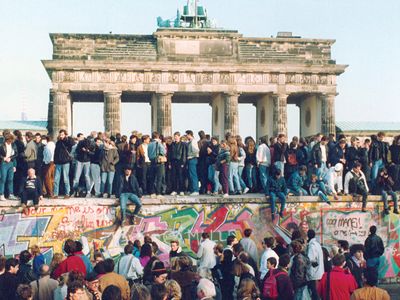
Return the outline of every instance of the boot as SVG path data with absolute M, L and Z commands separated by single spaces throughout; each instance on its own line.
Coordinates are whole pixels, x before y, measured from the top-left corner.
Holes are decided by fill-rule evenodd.
M 384 215 L 389 215 L 389 209 L 384 209 Z

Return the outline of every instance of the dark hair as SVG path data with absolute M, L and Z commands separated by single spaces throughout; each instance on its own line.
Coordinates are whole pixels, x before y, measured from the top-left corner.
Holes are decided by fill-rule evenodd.
M 74 270 L 73 270 L 68 273 L 68 283 L 71 283 L 76 281 L 81 282 L 85 281 L 84 280 L 84 276 L 81 272 Z
M 356 161 L 354 164 L 353 168 L 361 168 L 362 166 L 360 162 Z
M 186 132 L 186 135 L 191 135 L 193 138 L 194 135 L 192 130 L 186 130 L 185 134 Z
M 103 258 L 103 254 L 99 251 L 94 251 L 93 255 L 93 259 L 96 260 L 97 257 L 99 257 Z
M 344 250 L 347 251 L 349 248 L 349 242 L 345 240 L 338 240 L 337 242 L 340 247 Z
M 268 248 L 272 248 L 275 242 L 275 238 L 273 237 L 268 237 L 264 238 L 264 243 Z
M 149 243 L 149 244 L 152 243 L 152 239 L 151 236 L 147 235 L 145 235 L 144 238 L 144 244 Z
M 250 237 L 252 233 L 252 229 L 248 228 L 244 230 L 244 236 L 246 237 Z
M 364 245 L 360 244 L 353 244 L 350 248 L 350 254 L 353 255 L 357 252 L 360 251 L 362 251 L 364 254 Z
M 152 134 L 152 138 L 154 139 L 158 139 L 160 136 L 161 135 L 157 132 L 153 132 Z
M 292 234 L 291 239 L 292 241 L 298 239 L 302 237 L 300 230 L 297 229 L 293 231 Z
M 63 248 L 66 254 L 71 255 L 75 252 L 76 252 L 76 245 L 75 241 L 71 240 L 73 239 L 70 239 L 66 240 Z
M 32 255 L 28 250 L 24 250 L 20 253 L 19 258 L 20 264 L 26 264 L 31 260 L 32 256 Z
M 124 252 L 126 255 L 131 254 L 133 253 L 134 247 L 132 244 L 127 244 L 124 248 Z
M 372 234 L 376 234 L 377 228 L 375 225 L 372 225 L 369 229 L 370 233 Z
M 114 285 L 108 285 L 104 290 L 102 294 L 102 300 L 122 300 L 122 296 L 121 289 L 118 287 Z
M 81 242 L 79 241 L 75 241 L 75 252 L 79 252 L 83 250 L 83 246 Z
M 140 256 L 141 258 L 147 256 L 152 257 L 152 248 L 151 244 L 145 243 L 146 244 L 142 245 L 140 252 Z
M 279 259 L 279 267 L 281 267 L 285 268 L 289 265 L 290 261 L 290 256 L 287 254 L 283 254 Z
M 299 165 L 299 172 L 303 171 L 306 172 L 307 172 L 307 167 L 305 165 L 301 165 L 300 167 Z
M 370 286 L 376 286 L 378 283 L 378 272 L 376 268 L 372 267 L 367 267 L 364 271 L 364 277 L 366 281 L 366 283 Z
M 70 295 L 75 293 L 79 290 L 84 290 L 83 281 L 74 281 L 72 282 L 68 282 L 67 289 L 67 299 L 70 299 Z
M 313 229 L 309 229 L 307 233 L 307 237 L 310 239 L 315 238 L 316 234 L 314 230 Z
M 101 262 L 98 262 L 94 268 L 94 271 L 98 274 L 104 274 L 106 273 L 105 266 L 105 262 L 103 261 L 99 261 Z
M 145 285 L 141 284 L 133 284 L 131 290 L 131 299 L 134 300 L 138 299 L 139 300 L 145 300 L 150 299 L 151 295 L 149 290 Z
M 277 263 L 277 261 L 275 257 L 270 257 L 267 259 L 267 263 L 268 262 L 275 267 L 276 267 Z
M 31 298 L 33 295 L 32 287 L 28 284 L 20 284 L 17 288 L 16 293 L 18 297 L 18 299 L 22 300 L 23 299 L 31 299 Z
M 223 251 L 223 255 L 224 259 L 223 260 L 223 264 L 229 263 L 228 264 L 232 263 L 233 253 L 230 249 L 227 249 Z
M 166 285 L 159 284 L 155 284 L 151 286 L 151 299 L 154 300 L 161 300 L 165 299 L 165 298 L 168 294 L 167 290 L 165 286 Z
M 339 266 L 339 267 L 343 265 L 343 264 L 346 260 L 344 255 L 342 254 L 337 254 L 332 258 L 332 262 L 333 266 Z
M 203 232 L 202 234 L 202 238 L 205 239 L 210 238 L 210 234 L 207 232 Z
M 114 261 L 113 259 L 109 258 L 104 261 L 104 268 L 107 274 L 108 273 L 113 272 L 115 266 Z
M 61 129 L 59 132 L 59 134 L 64 133 L 66 135 L 67 135 L 67 131 L 65 129 Z
M 19 263 L 17 259 L 13 258 L 10 258 L 6 260 L 5 265 L 5 271 L 10 271 L 11 267 L 16 267 Z
M 234 235 L 229 235 L 227 238 L 227 245 L 231 245 L 232 243 L 236 238 Z
M 234 245 L 233 246 L 232 248 L 233 252 L 238 253 L 242 252 L 244 249 L 242 244 L 240 243 L 238 243 Z

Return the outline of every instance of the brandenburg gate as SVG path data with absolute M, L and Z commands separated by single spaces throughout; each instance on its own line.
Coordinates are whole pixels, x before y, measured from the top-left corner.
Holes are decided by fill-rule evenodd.
M 238 103 L 249 103 L 256 106 L 256 120 L 244 120 L 257 123 L 257 137 L 287 132 L 287 104 L 296 104 L 300 109 L 300 136 L 309 136 L 318 132 L 326 134 L 335 133 L 335 97 L 337 93 L 337 76 L 343 73 L 347 66 L 338 64 L 331 58 L 331 46 L 336 41 L 329 39 L 310 39 L 294 37 L 289 33 L 280 33 L 274 38 L 245 37 L 237 31 L 207 28 L 160 28 L 151 35 L 89 34 L 49 34 L 54 48 L 52 60 L 43 60 L 43 64 L 52 82 L 48 111 L 49 131 L 54 135 L 61 129 L 72 130 L 72 103 L 77 102 L 104 102 L 104 131 L 114 134 L 121 131 L 121 102 L 145 102 L 151 104 L 151 119 L 152 129 L 166 136 L 171 135 L 173 127 L 172 112 L 172 103 L 209 103 L 212 108 L 212 134 L 221 137 L 227 132 L 239 134 Z

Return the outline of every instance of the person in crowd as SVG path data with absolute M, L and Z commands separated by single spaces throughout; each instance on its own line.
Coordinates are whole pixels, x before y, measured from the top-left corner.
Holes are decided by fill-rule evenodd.
M 0 201 L 6 201 L 5 195 L 5 191 L 7 191 L 9 195 L 8 200 L 17 200 L 14 194 L 14 187 L 13 183 L 14 177 L 14 173 L 16 170 L 16 158 L 18 157 L 17 146 L 13 142 L 15 137 L 11 134 L 6 134 L 4 137 L 4 143 L 0 147 Z
M 115 266 L 115 272 L 122 276 L 131 283 L 136 283 L 142 278 L 143 274 L 143 267 L 140 262 L 138 258 L 133 255 L 133 248 L 134 248 L 133 244 L 127 244 L 124 248 L 124 255 L 119 260 Z
M 113 259 L 106 259 L 104 262 L 104 266 L 106 274 L 100 277 L 99 282 L 99 290 L 103 295 L 105 290 L 108 286 L 113 285 L 117 286 L 121 291 L 123 300 L 129 300 L 130 298 L 130 289 L 128 283 L 128 281 L 122 276 L 114 272 L 114 267 L 115 267 Z
M 70 198 L 70 183 L 69 179 L 70 165 L 73 159 L 71 152 L 73 147 L 75 143 L 72 137 L 69 137 L 66 130 L 63 129 L 59 131 L 58 139 L 56 143 L 54 154 L 55 173 L 54 182 L 54 198 L 58 198 L 59 194 L 60 182 L 62 176 L 64 183 L 64 187 L 65 199 Z
M 181 141 L 181 135 L 179 131 L 175 132 L 173 137 L 174 141 L 173 141 L 167 154 L 168 154 L 169 167 L 171 168 L 172 190 L 171 195 L 174 196 L 178 194 L 183 197 L 185 189 L 184 178 L 185 170 L 187 159 L 187 145 Z
M 118 286 L 114 285 L 110 285 L 106 287 L 102 294 L 102 296 L 101 300 L 123 300 L 121 290 Z
M 297 154 L 297 162 L 299 166 L 303 166 L 301 165 L 308 166 L 309 164 L 309 153 L 307 145 L 307 142 L 305 138 L 300 138 L 296 154 Z
M 308 194 L 307 190 L 304 187 L 306 183 L 307 179 L 307 167 L 305 166 L 300 166 L 297 171 L 293 171 L 288 181 L 288 187 L 289 193 L 291 193 L 296 196 L 307 196 Z
M 245 140 L 245 148 L 244 146 L 245 154 L 245 161 L 244 159 L 245 167 L 245 176 L 247 185 L 251 192 L 254 192 L 258 191 L 258 187 L 257 183 L 258 179 L 257 174 L 257 159 L 256 152 L 257 154 L 256 144 L 253 138 L 248 136 Z
M 200 279 L 198 284 L 197 287 L 197 296 L 199 300 L 213 300 L 216 295 L 216 291 L 214 283 L 210 280 L 205 278 L 201 278 L 203 279 Z
M 182 250 L 182 249 L 179 244 L 179 241 L 177 240 L 173 240 L 169 242 L 171 243 L 170 244 L 171 248 L 169 255 L 170 259 L 174 257 L 179 257 L 185 255 L 186 255 Z
M 345 157 L 347 164 L 346 163 L 347 169 L 348 170 L 352 170 L 355 164 L 355 163 L 360 162 L 360 141 L 358 137 L 352 136 L 350 140 L 351 144 L 350 147 L 347 148 Z
M 324 185 L 324 187 L 326 190 L 325 194 L 333 195 L 334 199 L 337 200 L 339 199 L 337 195 L 342 194 L 343 188 L 342 174 L 343 170 L 343 166 L 340 162 L 332 167 L 329 168 L 326 174 L 323 179 Z
M 232 299 L 233 295 L 233 292 L 235 284 L 235 279 L 232 273 L 234 263 L 233 262 L 233 254 L 232 250 L 224 249 L 221 261 L 213 268 L 212 273 L 217 282 L 220 287 L 221 291 L 221 296 L 222 300 Z
M 210 234 L 207 232 L 203 232 L 202 235 L 202 240 L 199 246 L 199 248 L 197 253 L 197 257 L 199 260 L 199 264 L 198 262 L 199 267 L 206 267 L 210 269 L 212 269 L 216 264 L 216 259 L 214 253 L 215 242 L 211 240 L 210 239 Z
M 16 292 L 19 282 L 17 275 L 17 273 L 19 269 L 19 263 L 17 259 L 13 258 L 10 258 L 6 260 L 5 265 L 5 272 L 1 275 L 0 276 L 0 299 L 12 300 L 16 299 L 15 294 L 16 296 Z
M 239 243 L 239 242 L 235 235 L 229 235 L 227 238 L 226 242 L 226 246 L 224 250 L 228 250 L 232 251 L 232 247 L 236 244 Z
M 19 255 L 19 268 L 17 274 L 17 276 L 19 284 L 29 284 L 33 281 L 37 279 L 38 279 L 38 277 L 33 270 L 32 266 L 30 263 L 32 257 L 31 253 L 27 250 L 23 250 Z
M 14 184 L 14 191 L 16 195 L 20 194 L 19 188 L 21 187 L 21 183 L 25 177 L 27 168 L 26 165 L 24 154 L 25 148 L 24 139 L 22 133 L 18 130 L 14 130 L 13 133 L 14 137 L 14 141 L 12 144 L 16 147 L 17 155 L 15 159 L 16 168 L 14 174 L 14 180 L 13 178 Z M 10 134 L 5 131 L 3 133 L 4 137 Z M 0 161 L 2 160 L 1 157 L 1 153 L 0 156 Z M 5 143 L 0 143 L 0 145 L 3 144 Z M 1 152 L 1 147 L 0 149 L 0 154 Z
M 331 271 L 332 267 L 331 257 L 329 251 L 326 247 L 322 247 L 323 256 L 324 260 L 324 271 L 327 272 Z
M 351 295 L 357 288 L 357 283 L 351 273 L 346 269 L 344 269 L 346 262 L 345 256 L 341 254 L 338 254 L 332 258 L 332 262 L 333 266 L 331 272 L 325 272 L 318 286 L 318 292 L 322 300 L 350 300 Z
M 198 196 L 199 194 L 199 185 L 198 181 L 197 168 L 199 153 L 199 147 L 197 142 L 194 137 L 193 132 L 194 131 L 188 130 L 186 132 L 186 136 L 188 140 L 187 159 L 190 185 L 189 186 L 190 195 L 193 196 Z
M 283 238 L 279 235 L 275 237 L 275 245 L 273 248 L 274 252 L 278 255 L 278 257 L 282 256 L 284 254 L 288 253 L 288 250 L 287 245 Z
M 311 161 L 315 169 L 316 174 L 320 179 L 324 177 L 324 176 L 327 172 L 330 166 L 328 161 L 329 157 L 329 148 L 327 145 L 327 141 L 328 143 L 326 136 L 322 136 L 322 138 L 319 134 L 318 137 L 320 137 L 320 141 L 317 142 L 312 146 L 311 151 Z
M 136 284 L 132 286 L 131 291 L 131 299 L 134 300 L 152 300 L 151 297 L 150 291 L 149 290 L 145 285 L 141 284 Z
M 167 300 L 168 294 L 167 288 L 162 284 L 155 284 L 150 287 L 151 299 L 154 300 Z
M 178 260 L 179 271 L 175 272 L 171 272 L 170 278 L 176 281 L 180 285 L 182 294 L 182 300 L 191 300 L 192 296 L 193 282 L 196 282 L 198 279 L 198 275 L 192 271 L 192 262 L 190 257 L 185 255 L 186 256 L 179 256 L 175 258 Z
M 337 242 L 338 244 L 339 252 L 337 253 L 342 254 L 345 256 L 346 261 L 350 258 L 351 258 L 350 250 L 350 246 L 348 241 L 346 240 L 338 240 Z
M 94 193 L 95 197 L 99 197 L 102 195 L 101 192 L 101 169 L 100 165 L 103 157 L 104 152 L 103 151 L 103 143 L 101 139 L 99 138 L 94 138 L 93 143 L 93 149 L 90 153 L 89 151 L 90 159 L 90 170 L 91 182 L 91 186 L 90 190 L 94 189 Z M 90 193 L 88 195 L 90 198 Z
M 141 187 L 144 195 L 149 195 L 151 191 L 150 183 L 149 178 L 149 174 L 151 167 L 151 162 L 149 158 L 148 151 L 148 147 L 150 143 L 150 136 L 148 135 L 143 135 L 142 138 L 142 143 L 138 146 L 137 151 L 137 166 L 141 171 Z
M 153 253 L 151 243 L 144 243 L 141 248 L 139 260 L 142 266 L 145 267 L 147 266 L 153 256 Z
M 310 297 L 307 286 L 308 284 L 308 271 L 311 266 L 309 258 L 304 254 L 304 245 L 296 240 L 291 243 L 291 249 L 293 250 L 293 254 L 291 266 L 290 271 L 290 278 L 293 286 L 294 292 L 294 300 L 307 299 Z
M 317 196 L 323 201 L 330 205 L 331 205 L 331 203 L 326 193 L 327 192 L 325 186 L 324 182 L 320 180 L 318 180 L 318 176 L 316 174 L 312 174 L 310 178 L 309 190 L 309 194 L 312 196 Z
M 41 172 L 43 181 L 43 185 L 46 195 L 48 198 L 52 198 L 54 195 L 53 191 L 54 187 L 54 179 L 55 171 L 54 158 L 55 144 L 51 136 L 46 136 L 46 140 L 47 142 L 43 150 L 43 163 Z
M 33 258 L 33 260 L 32 264 L 33 270 L 37 277 L 40 276 L 40 269 L 39 271 L 40 266 L 46 263 L 45 258 L 45 257 L 41 252 L 41 250 L 39 246 L 37 245 L 32 245 L 30 248 L 31 253 Z
M 53 300 L 54 291 L 58 286 L 59 285 L 58 281 L 51 278 L 50 277 L 50 269 L 48 265 L 44 264 L 40 267 L 40 279 L 35 280 L 30 283 L 30 284 L 32 288 L 33 295 L 33 299 L 48 300 Z
M 114 177 L 115 173 L 115 166 L 119 161 L 119 157 L 117 149 L 114 142 L 107 138 L 104 142 L 104 146 L 102 159 L 100 164 L 101 172 L 101 179 L 100 194 L 105 198 L 111 197 L 112 193 Z
M 89 300 L 89 298 L 87 294 L 84 286 L 83 281 L 78 280 L 72 282 L 67 285 L 67 295 L 65 299 L 68 300 Z
M 17 287 L 16 294 L 16 299 L 21 300 L 30 300 L 34 299 L 33 297 L 33 293 L 32 288 L 30 285 L 26 284 L 21 284 Z
M 244 279 L 241 283 L 237 295 L 237 299 L 240 300 L 255 300 L 260 299 L 260 292 L 254 280 L 248 279 Z
M 272 299 L 271 294 L 272 290 L 274 290 L 278 293 L 273 297 L 281 300 L 293 300 L 294 294 L 293 285 L 288 273 L 289 271 L 290 257 L 288 254 L 284 254 L 284 255 L 280 257 L 278 268 L 274 269 L 270 268 L 263 280 L 260 287 L 263 299 Z M 276 280 L 270 280 L 274 278 Z
M 347 170 L 346 151 L 347 144 L 345 138 L 341 138 L 335 147 L 333 147 L 331 151 L 329 153 L 329 164 L 333 166 L 339 163 L 343 165 L 345 170 Z
M 265 136 L 260 138 L 260 144 L 257 149 L 256 155 L 257 163 L 259 170 L 259 174 L 261 185 L 263 189 L 264 193 L 267 193 L 267 186 L 269 175 L 269 170 L 272 163 L 272 157 L 270 149 L 267 144 L 267 137 Z
M 366 178 L 364 174 L 361 170 L 361 164 L 358 162 L 354 162 L 352 170 L 348 171 L 345 177 L 344 188 L 344 193 L 347 194 L 358 195 L 362 195 L 362 211 L 365 212 L 366 210 L 367 201 L 369 189 L 368 187 Z
M 199 150 L 198 165 L 197 170 L 198 176 L 200 183 L 200 194 L 206 194 L 207 192 L 208 176 L 207 177 L 208 173 L 206 162 L 207 156 L 207 149 L 210 143 L 209 138 L 208 139 L 203 129 L 198 132 L 199 139 L 198 144 Z
M 311 229 L 307 232 L 308 241 L 306 254 L 310 262 L 310 265 L 307 270 L 308 285 L 311 295 L 312 300 L 318 300 L 319 298 L 317 290 L 317 282 L 322 278 L 324 271 L 324 260 L 322 248 L 319 242 L 317 241 L 315 231 Z
M 284 174 L 285 154 L 289 145 L 286 142 L 286 138 L 285 134 L 280 133 L 282 134 L 278 134 L 277 141 L 274 145 L 274 164 L 275 168 L 280 170 L 282 175 Z
M 251 258 L 256 262 L 259 260 L 257 246 L 255 242 L 251 239 L 251 236 L 253 232 L 251 228 L 246 228 L 243 233 L 244 235 L 244 237 L 240 240 L 240 244 L 243 246 L 243 250 L 250 255 Z
M 364 271 L 366 267 L 366 263 L 363 256 L 364 250 L 364 246 L 361 244 L 353 244 L 350 248 L 350 252 L 351 258 L 347 260 L 346 261 L 346 266 L 354 277 L 357 283 L 359 289 L 363 286 L 363 271 Z
M 87 288 L 87 290 L 93 298 L 93 300 L 101 300 L 102 295 L 99 289 L 99 279 L 97 278 L 98 274 L 95 272 L 91 272 L 86 276 L 85 285 Z
M 212 195 L 217 196 L 220 189 L 221 189 L 221 185 L 219 179 L 219 175 L 220 173 L 216 165 L 218 154 L 220 150 L 219 141 L 217 137 L 213 137 L 212 136 L 211 141 L 208 145 L 207 150 L 206 148 L 207 154 L 206 162 L 208 173 L 208 179 L 210 182 L 212 186 Z
M 229 196 L 229 163 L 231 159 L 230 154 L 229 147 L 226 141 L 222 140 L 220 143 L 220 149 L 216 159 L 216 163 L 215 165 L 220 174 L 222 191 L 223 191 L 223 197 L 226 197 L 225 198 Z
M 385 300 L 390 300 L 390 296 L 387 291 L 377 287 L 378 281 L 378 271 L 374 268 L 366 268 L 364 275 L 365 281 L 364 287 L 355 290 L 350 299 L 353 300 L 378 300 L 376 299 Z
M 280 201 L 281 206 L 279 213 L 280 217 L 283 217 L 283 213 L 285 209 L 286 199 L 288 193 L 285 179 L 283 177 L 280 169 L 275 169 L 272 176 L 268 179 L 267 190 L 266 196 L 269 196 L 270 203 L 271 209 L 271 216 L 273 221 L 275 219 L 276 199 L 277 197 Z
M 274 247 L 275 241 L 274 237 L 268 237 L 264 238 L 263 243 L 262 243 L 265 250 L 264 251 L 261 257 L 260 264 L 260 277 L 261 281 L 264 278 L 268 271 L 267 260 L 271 257 L 275 258 L 277 263 L 275 265 L 279 262 L 279 257 L 276 252 L 272 249 Z
M 398 198 L 396 193 L 394 190 L 395 183 L 391 176 L 390 177 L 386 169 L 387 168 L 382 168 L 379 172 L 379 175 L 377 179 L 376 189 L 376 193 L 381 195 L 382 201 L 384 205 L 384 214 L 387 215 L 389 214 L 388 196 L 389 194 L 392 198 L 393 204 L 393 213 L 395 214 L 399 214 L 398 207 Z
M 369 157 L 369 153 L 371 141 L 369 138 L 366 138 L 363 143 L 361 147 L 359 147 L 359 162 L 360 162 L 362 166 L 362 170 L 365 175 L 367 180 L 368 186 L 372 187 L 371 182 L 371 170 Z
M 251 274 L 254 274 L 255 280 L 258 280 L 260 277 L 257 261 L 252 258 L 248 253 L 244 251 L 243 245 L 240 243 L 236 243 L 232 248 L 234 257 L 235 257 L 234 263 L 237 262 L 244 262 L 247 266 Z
M 376 181 L 379 171 L 383 166 L 384 167 L 387 162 L 388 155 L 389 149 L 389 145 L 384 140 L 385 136 L 385 132 L 380 132 L 375 136 L 371 136 L 371 147 L 369 153 L 369 159 L 371 168 L 371 181 L 374 189 Z
M 21 195 L 21 205 L 23 209 L 24 212 L 27 206 L 28 200 L 32 200 L 35 208 L 35 210 L 37 210 L 39 206 L 39 201 L 42 200 L 42 184 L 38 177 L 37 178 L 35 169 L 31 168 L 27 170 L 27 176 L 23 184 Z
M 148 154 L 151 164 L 150 175 L 150 179 L 149 181 L 151 190 L 149 191 L 152 197 L 154 198 L 162 195 L 162 185 L 165 178 L 165 163 L 167 162 L 166 151 L 164 146 L 161 140 L 159 132 L 152 132 L 152 140 L 148 146 Z
M 69 239 L 65 241 L 63 249 L 66 254 L 67 254 L 67 258 L 60 263 L 57 268 L 53 273 L 54 279 L 58 279 L 62 274 L 72 271 L 76 271 L 84 276 L 86 275 L 86 269 L 85 265 L 81 257 L 75 255 L 76 249 L 76 245 L 75 241 Z
M 374 225 L 372 225 L 369 229 L 370 234 L 369 235 L 365 241 L 364 245 L 364 249 L 365 249 L 364 255 L 366 259 L 366 263 L 368 267 L 372 267 L 377 269 L 378 271 L 380 257 L 383 255 L 385 250 L 383 242 L 381 238 L 376 234 L 378 228 Z
M 389 173 L 394 181 L 394 185 L 393 189 L 399 191 L 400 189 L 400 135 L 396 136 L 393 140 L 392 145 L 389 146 L 389 150 L 387 158 L 388 168 Z
M 127 205 L 129 201 L 136 205 L 134 210 L 130 219 L 130 224 L 133 224 L 134 218 L 140 211 L 142 204 L 141 200 L 142 195 L 137 178 L 133 173 L 132 169 L 125 167 L 123 172 L 125 173 L 119 178 L 120 183 L 119 184 L 119 191 L 117 191 L 117 195 L 120 199 L 121 215 L 121 224 L 124 224 L 126 216 Z
M 26 145 L 24 153 L 27 168 L 34 168 L 35 170 L 38 151 L 37 143 L 35 141 L 35 137 L 32 133 L 32 132 L 27 131 L 25 134 Z
M 75 241 L 75 251 L 77 251 L 73 254 L 81 258 L 85 265 L 86 269 L 86 275 L 87 275 L 93 271 L 93 267 L 88 256 L 86 256 L 83 252 L 83 245 L 81 241 Z
M 239 166 L 239 148 L 236 140 L 233 136 L 228 139 L 228 144 L 230 152 L 229 173 L 228 181 L 229 183 L 229 193 L 233 195 L 237 194 L 241 194 L 241 189 L 238 170 Z
M 86 195 L 90 195 L 91 185 L 90 170 L 90 166 L 91 154 L 94 150 L 89 140 L 80 132 L 77 136 L 79 141 L 76 148 L 76 160 L 77 162 L 74 176 L 73 185 L 73 190 L 76 198 L 79 196 L 79 182 L 83 171 L 86 187 Z
M 180 285 L 174 280 L 168 280 L 165 282 L 165 286 L 167 290 L 168 295 L 168 299 L 173 300 L 181 300 L 182 298 L 182 293 Z
M 165 267 L 164 263 L 158 260 L 153 263 L 151 270 L 151 281 L 147 283 L 150 285 L 164 285 L 168 277 L 168 273 Z
M 298 154 L 298 143 L 292 141 L 287 149 L 285 153 L 284 176 L 288 180 L 296 170 L 297 171 L 299 166 L 297 158 Z
M 50 274 L 51 278 L 55 278 L 53 274 L 54 274 L 54 272 L 62 261 L 66 258 L 65 257 L 62 253 L 54 253 L 54 254 L 51 261 L 49 266 L 50 268 Z
M 236 136 L 236 141 L 238 146 L 239 152 L 239 159 L 238 172 L 238 176 L 241 188 L 241 192 L 244 194 L 247 194 L 250 190 L 243 179 L 243 172 L 245 167 L 245 163 L 246 155 L 245 146 L 243 143 L 241 136 L 237 135 L 239 136 Z

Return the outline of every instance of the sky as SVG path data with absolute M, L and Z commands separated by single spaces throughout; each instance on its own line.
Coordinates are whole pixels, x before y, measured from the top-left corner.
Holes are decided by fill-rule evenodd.
M 332 57 L 339 64 L 349 64 L 348 68 L 338 79 L 338 95 L 336 99 L 336 121 L 400 121 L 400 88 L 398 72 L 400 68 L 400 0 L 374 1 L 368 0 L 203 0 L 199 3 L 205 6 L 210 17 L 216 21 L 218 27 L 237 30 L 245 36 L 258 37 L 276 36 L 277 31 L 291 31 L 294 35 L 309 38 L 331 38 L 337 40 L 333 46 Z M 156 17 L 173 18 L 177 9 L 186 4 L 185 0 L 38 0 L 0 0 L 0 31 L 1 35 L 0 52 L 0 119 L 17 120 L 21 118 L 21 111 L 26 112 L 29 120 L 47 119 L 47 107 L 51 82 L 41 63 L 41 59 L 51 59 L 52 46 L 48 33 L 103 33 L 150 34 L 157 30 Z M 200 129 L 211 130 L 211 107 L 205 104 L 172 104 L 173 130 Z M 103 105 L 99 104 L 74 104 L 74 133 L 80 132 L 87 133 L 92 129 L 103 130 Z M 150 104 L 122 104 L 122 132 L 127 133 L 134 129 L 144 132 L 150 132 Z M 251 105 L 239 105 L 240 135 L 255 135 L 255 123 L 246 120 L 255 120 L 255 108 Z M 298 133 L 299 110 L 290 104 L 288 108 L 289 118 L 289 136 Z

